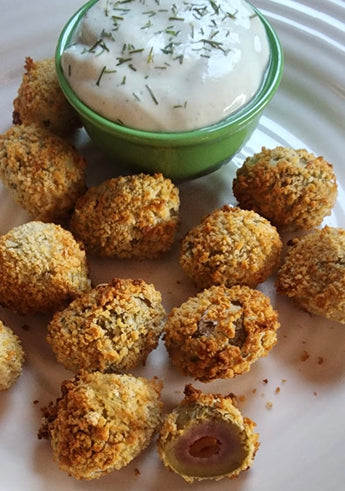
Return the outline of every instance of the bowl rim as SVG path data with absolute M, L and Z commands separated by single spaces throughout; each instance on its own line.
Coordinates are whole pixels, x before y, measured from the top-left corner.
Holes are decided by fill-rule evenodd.
M 65 96 L 69 102 L 84 120 L 108 133 L 115 134 L 124 138 L 145 139 L 152 142 L 174 140 L 174 145 L 211 138 L 215 133 L 219 136 L 228 131 L 229 127 L 234 126 L 238 130 L 259 115 L 273 97 L 281 81 L 284 63 L 284 56 L 281 43 L 275 30 L 270 23 L 258 9 L 246 0 L 264 25 L 269 43 L 270 49 L 270 59 L 262 83 L 253 97 L 243 107 L 216 123 L 196 129 L 178 132 L 174 131 L 153 131 L 133 128 L 119 124 L 100 115 L 80 100 L 69 84 L 63 72 L 61 64 L 61 56 L 68 45 L 76 28 L 85 14 L 98 0 L 89 0 L 72 15 L 63 28 L 58 39 L 55 54 L 55 65 L 59 84 Z

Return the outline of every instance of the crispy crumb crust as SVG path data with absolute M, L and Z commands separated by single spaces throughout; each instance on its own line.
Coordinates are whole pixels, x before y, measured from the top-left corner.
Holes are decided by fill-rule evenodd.
M 172 310 L 169 315 L 164 330 L 164 339 L 166 347 L 172 362 L 184 375 L 192 377 L 203 382 L 209 382 L 219 378 L 231 378 L 249 370 L 252 363 L 261 357 L 265 357 L 277 341 L 276 331 L 280 326 L 277 313 L 273 308 L 268 297 L 258 290 L 254 290 L 246 286 L 237 285 L 230 288 L 221 285 L 211 287 L 198 294 Z
M 337 197 L 337 184 L 332 165 L 321 156 L 317 157 L 303 149 L 296 150 L 279 146 L 273 149 L 262 148 L 261 152 L 247 158 L 241 167 L 237 171 L 233 184 L 233 192 L 242 208 L 251 209 L 270 220 L 272 224 L 280 228 L 310 229 L 321 224 L 324 217 L 330 214 Z
M 21 375 L 25 357 L 24 351 L 19 337 L 8 327 L 0 320 L 0 392 L 9 389 L 19 377 Z
M 35 220 L 53 221 L 65 218 L 74 205 L 76 201 L 86 190 L 85 177 L 86 161 L 68 142 L 40 127 L 33 125 L 15 125 L 0 137 L 0 178 L 9 191 L 16 202 Z
M 129 370 L 144 362 L 151 351 L 156 348 L 162 331 L 165 318 L 165 311 L 161 302 L 161 295 L 153 286 L 140 279 L 135 280 L 114 278 L 109 284 L 101 284 L 74 300 L 65 310 L 56 313 L 48 326 L 47 340 L 51 345 L 59 362 L 63 363 L 66 368 L 75 371 L 82 369 L 93 371 L 119 372 Z
M 203 219 L 200 224 L 188 231 L 181 243 L 180 256 L 180 264 L 184 271 L 195 283 L 200 288 L 207 288 L 213 285 L 223 284 L 230 287 L 236 284 L 244 284 L 254 288 L 260 283 L 266 280 L 275 270 L 279 264 L 282 245 L 280 237 L 276 229 L 266 219 L 251 211 L 225 205 L 221 209 L 217 209 Z
M 278 273 L 276 285 L 277 292 L 292 298 L 301 307 L 307 311 L 345 324 L 345 229 L 326 226 L 322 229 L 314 231 L 302 237 L 293 239 L 288 243 L 289 247 L 283 263 Z
M 61 136 L 67 136 L 81 125 L 79 117 L 76 112 L 68 102 L 63 93 L 60 87 L 57 77 L 54 58 L 50 58 L 39 61 L 35 61 L 30 57 L 26 57 L 24 67 L 25 71 L 23 77 L 17 96 L 13 102 L 13 124 L 38 124 Z
M 54 457 L 61 469 L 77 479 L 96 479 L 114 470 L 118 470 L 125 466 L 147 447 L 160 424 L 162 405 L 160 400 L 161 382 L 155 379 L 151 380 L 129 375 L 104 374 L 99 372 L 89 373 L 82 371 L 73 378 L 62 383 L 61 389 L 62 393 L 61 397 L 44 409 L 42 425 L 38 434 L 39 438 L 48 438 L 52 446 Z
M 139 174 L 113 178 L 105 181 L 98 186 L 91 188 L 78 200 L 70 224 L 72 231 L 82 240 L 89 251 L 99 255 L 141 259 L 158 257 L 171 248 L 175 238 L 176 231 L 179 221 L 179 194 L 178 189 L 172 182 L 161 174 L 150 175 Z
M 189 483 L 193 483 L 195 480 L 212 479 L 218 480 L 227 477 L 231 479 L 238 477 L 239 473 L 249 469 L 252 465 L 257 451 L 259 447 L 259 434 L 253 432 L 256 425 L 250 418 L 243 417 L 236 404 L 236 399 L 234 395 L 230 394 L 226 396 L 219 394 L 205 394 L 195 388 L 190 384 L 185 387 L 185 397 L 177 407 L 164 418 L 157 443 L 159 456 L 166 467 L 179 474 Z M 225 424 L 230 423 L 234 425 L 238 428 L 241 441 L 241 445 L 245 450 L 245 457 L 239 466 L 234 470 L 227 474 L 205 477 L 182 474 L 172 466 L 166 452 L 167 445 L 176 440 L 184 434 L 186 427 L 191 422 L 194 426 L 198 423 L 204 423 L 205 413 L 210 420 L 220 420 Z M 183 419 L 188 421 L 186 425 L 181 424 L 181 415 Z M 189 418 L 185 418 L 185 414 L 189 414 Z M 207 462 L 202 464 L 207 466 Z
M 41 312 L 50 312 L 63 307 L 77 296 L 91 288 L 88 276 L 88 267 L 85 252 L 69 231 L 65 230 L 59 225 L 33 221 L 15 227 L 6 234 L 0 237 L 0 304 L 22 314 Z

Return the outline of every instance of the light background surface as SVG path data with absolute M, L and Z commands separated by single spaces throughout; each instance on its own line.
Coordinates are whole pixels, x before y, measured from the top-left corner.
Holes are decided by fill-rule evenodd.
M 21 317 L 0 308 L 0 318 L 14 329 L 21 339 L 27 354 L 23 375 L 9 391 L 0 393 L 0 491 L 110 490 L 133 491 L 185 490 L 192 489 L 213 491 L 341 491 L 345 478 L 344 446 L 345 434 L 344 416 L 345 398 L 345 329 L 343 325 L 301 312 L 289 300 L 276 296 L 272 278 L 259 288 L 270 296 L 273 304 L 280 312 L 281 326 L 278 343 L 268 357 L 254 364 L 251 371 L 232 380 L 193 385 L 208 392 L 236 393 L 240 399 L 239 406 L 243 414 L 256 421 L 261 443 L 253 468 L 234 481 L 202 482 L 191 486 L 164 468 L 157 457 L 154 444 L 125 469 L 92 482 L 78 482 L 58 470 L 48 442 L 38 440 L 36 436 L 40 423 L 40 408 L 60 395 L 60 382 L 72 375 L 58 365 L 45 339 L 47 317 Z M 337 0 L 320 1 L 257 1 L 252 2 L 266 15 L 278 32 L 285 52 L 285 67 L 283 79 L 278 92 L 261 119 L 259 126 L 243 150 L 227 165 L 210 175 L 181 185 L 181 225 L 175 249 L 162 260 L 138 262 L 90 258 L 91 276 L 94 283 L 109 281 L 113 276 L 140 277 L 154 284 L 162 293 L 167 311 L 196 291 L 178 266 L 178 241 L 190 226 L 196 225 L 205 214 L 226 203 L 236 204 L 231 192 L 231 184 L 237 167 L 241 165 L 246 156 L 260 150 L 261 146 L 273 147 L 277 145 L 305 148 L 328 159 L 334 166 L 340 193 L 332 214 L 323 224 L 345 227 L 345 176 L 344 153 L 345 117 L 345 2 Z M 37 59 L 53 56 L 58 35 L 65 22 L 81 4 L 81 0 L 36 0 L 32 3 L 22 0 L 0 1 L 0 133 L 5 131 L 11 126 L 12 104 L 22 77 L 25 55 Z M 145 366 L 135 373 L 149 377 L 157 375 L 164 380 L 163 400 L 167 412 L 181 400 L 184 385 L 192 380 L 179 376 L 171 366 L 162 343 L 149 357 Z M 77 143 L 89 160 L 88 184 L 96 184 L 116 174 L 109 161 L 81 133 Z M 28 220 L 28 216 L 15 205 L 5 189 L 0 185 L 0 234 Z

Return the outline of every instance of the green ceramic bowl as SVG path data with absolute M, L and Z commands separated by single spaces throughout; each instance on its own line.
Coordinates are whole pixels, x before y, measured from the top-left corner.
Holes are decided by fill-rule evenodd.
M 167 177 L 177 180 L 190 179 L 213 171 L 223 164 L 229 161 L 242 147 L 256 128 L 260 115 L 272 98 L 278 87 L 281 79 L 283 68 L 283 54 L 281 45 L 273 28 L 260 12 L 254 9 L 264 25 L 267 33 L 271 52 L 269 64 L 263 83 L 254 97 L 244 106 L 237 111 L 218 123 L 197 130 L 181 132 L 159 132 L 143 131 L 119 125 L 99 115 L 79 100 L 77 96 L 72 90 L 64 76 L 61 66 L 61 55 L 71 42 L 72 35 L 78 27 L 80 21 L 87 11 L 95 4 L 97 0 L 91 0 L 79 9 L 63 29 L 59 38 L 56 51 L 56 66 L 59 83 L 67 99 L 79 114 L 87 132 L 96 145 L 102 149 L 110 158 L 110 165 L 122 167 L 127 167 L 135 172 L 140 171 L 149 173 L 161 172 Z

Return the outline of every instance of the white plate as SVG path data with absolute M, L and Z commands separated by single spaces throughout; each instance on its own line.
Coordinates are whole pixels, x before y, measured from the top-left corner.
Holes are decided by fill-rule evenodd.
M 280 312 L 282 326 L 279 333 L 279 342 L 268 357 L 254 364 L 251 371 L 233 380 L 194 385 L 208 391 L 234 392 L 240 397 L 240 407 L 243 413 L 256 421 L 261 437 L 261 444 L 253 468 L 234 481 L 204 482 L 192 486 L 197 490 L 270 491 L 327 491 L 344 489 L 345 471 L 344 452 L 345 430 L 344 418 L 345 396 L 345 329 L 343 325 L 301 312 L 289 300 L 275 296 L 272 280 L 261 286 Z M 262 118 L 258 128 L 244 149 L 234 160 L 235 165 L 227 165 L 211 175 L 180 186 L 182 201 L 182 221 L 179 237 L 208 212 L 227 202 L 235 204 L 230 189 L 236 166 L 240 166 L 245 156 L 257 151 L 264 145 L 270 147 L 281 145 L 306 148 L 325 157 L 333 163 L 339 185 L 339 196 L 332 215 L 325 220 L 327 224 L 345 227 L 345 169 L 344 164 L 345 104 L 344 67 L 345 57 L 345 3 L 341 0 L 291 1 L 259 0 L 254 3 L 271 21 L 280 36 L 285 52 L 285 71 L 281 87 Z M 20 335 L 27 353 L 27 360 L 22 377 L 9 391 L 0 393 L 0 489 L 5 491 L 82 490 L 177 490 L 192 489 L 181 478 L 169 472 L 160 464 L 153 445 L 125 469 L 93 482 L 78 482 L 58 470 L 48 442 L 38 440 L 36 435 L 40 422 L 40 408 L 60 394 L 60 382 L 71 375 L 58 365 L 45 340 L 45 318 L 21 317 L 1 309 L 0 317 Z M 12 102 L 22 77 L 24 58 L 28 55 L 36 59 L 52 56 L 59 31 L 67 19 L 81 4 L 81 0 L 57 0 L 29 2 L 22 0 L 1 1 L 0 34 L 0 131 L 4 132 L 11 124 Z M 91 275 L 95 283 L 109 280 L 113 276 L 142 277 L 161 290 L 167 310 L 185 300 L 194 290 L 179 268 L 176 251 L 162 261 L 138 263 L 91 259 Z M 157 374 L 165 380 L 163 399 L 167 411 L 180 401 L 184 385 L 191 380 L 179 376 L 170 365 L 163 345 L 149 356 L 147 365 L 137 372 L 148 377 Z M 0 187 L 0 234 L 29 219 L 13 202 L 5 190 Z M 83 148 L 90 160 L 89 183 L 96 183 L 112 174 L 105 160 L 90 144 Z M 305 351 L 310 357 L 303 361 Z

